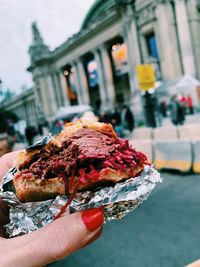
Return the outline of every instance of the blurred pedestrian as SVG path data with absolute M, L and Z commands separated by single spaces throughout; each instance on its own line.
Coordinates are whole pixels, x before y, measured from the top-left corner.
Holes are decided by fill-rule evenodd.
M 185 117 L 185 113 L 184 108 L 180 102 L 178 100 L 176 95 L 173 95 L 171 99 L 170 106 L 170 112 L 172 123 L 175 125 L 180 125 L 178 124 L 182 125 L 184 123 Z
M 177 125 L 178 123 L 178 104 L 177 100 L 176 95 L 173 95 L 171 98 L 171 100 L 169 106 L 170 110 L 170 114 L 171 120 L 174 125 Z
M 179 97 L 180 106 L 181 106 L 185 116 L 186 113 L 187 107 L 187 100 L 184 94 L 182 93 Z
M 158 114 L 158 107 L 157 102 L 158 104 L 157 97 L 156 98 L 155 94 L 151 93 L 148 91 L 147 90 L 143 96 L 143 101 L 144 113 L 146 122 L 146 126 L 149 127 L 155 128 L 157 126 L 158 122 L 161 119 L 157 116 Z
M 116 108 L 115 108 L 111 116 L 113 122 L 114 120 L 116 125 L 121 125 L 122 123 L 121 116 L 119 110 Z
M 185 120 L 185 106 L 182 106 L 182 104 L 178 103 L 178 124 L 183 125 Z
M 112 117 L 110 112 L 109 111 L 105 111 L 101 117 L 101 119 L 100 120 L 105 123 L 111 123 Z
M 132 112 L 128 106 L 126 105 L 125 105 L 122 110 L 122 120 L 123 126 L 131 132 L 132 132 L 135 126 L 135 121 L 134 116 Z
M 186 101 L 189 112 L 189 114 L 194 114 L 193 105 L 193 101 L 190 95 L 188 94 L 186 98 Z
M 57 126 L 59 130 L 59 132 L 63 130 L 64 128 L 64 121 L 63 120 L 59 120 L 58 122 L 57 120 Z
M 39 123 L 38 127 L 38 131 L 41 136 L 43 135 L 43 124 Z
M 62 129 L 62 125 L 63 124 L 59 123 L 59 121 L 56 121 L 52 122 L 52 123 L 49 128 L 49 132 L 51 132 L 54 136 L 58 134 L 59 134 Z M 69 122 L 68 120 L 67 122 Z M 64 122 L 63 123 L 64 125 Z
M 167 117 L 167 107 L 166 100 L 165 102 L 164 100 L 160 102 L 159 107 L 160 112 L 162 116 L 163 117 Z
M 33 144 L 33 140 L 37 133 L 36 129 L 34 128 L 36 127 L 31 126 L 27 126 L 25 130 L 25 134 L 26 138 L 27 141 L 29 146 L 31 146 Z
M 124 129 L 122 124 L 121 123 L 117 123 L 116 119 L 114 117 L 111 122 L 116 133 L 119 137 L 123 138 L 124 136 Z
M 121 115 L 118 109 L 115 109 L 111 116 L 111 123 L 113 126 L 118 136 L 122 138 L 124 137 L 124 128 L 122 124 L 122 122 Z

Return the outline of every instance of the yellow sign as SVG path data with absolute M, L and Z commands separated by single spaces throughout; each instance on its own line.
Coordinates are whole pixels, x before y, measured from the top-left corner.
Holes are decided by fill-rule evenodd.
M 156 81 L 154 69 L 153 65 L 149 64 L 142 64 L 137 66 L 137 76 L 139 84 L 140 89 L 143 90 L 147 90 L 155 87 L 155 81 Z

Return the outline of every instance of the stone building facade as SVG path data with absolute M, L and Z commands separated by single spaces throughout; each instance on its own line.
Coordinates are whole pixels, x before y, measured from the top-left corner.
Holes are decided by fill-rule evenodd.
M 2 108 L 8 111 L 11 111 L 16 114 L 19 120 L 21 120 L 25 121 L 27 126 L 31 126 L 38 127 L 38 122 L 43 120 L 44 115 L 40 113 L 39 108 L 37 105 L 35 97 L 35 93 L 33 89 L 34 88 L 31 88 L 12 98 L 12 100 L 6 101 L 1 102 L 1 108 Z
M 32 24 L 32 32 L 33 40 L 29 50 L 31 63 L 28 69 L 32 74 L 37 104 L 50 122 L 59 107 L 68 105 L 81 104 L 91 104 L 95 110 L 102 113 L 115 107 L 124 104 L 130 105 L 136 116 L 141 113 L 141 98 L 136 79 L 136 65 L 143 63 L 153 63 L 156 69 L 157 78 L 164 81 L 172 80 L 184 74 L 190 74 L 200 79 L 200 0 L 138 0 L 134 1 L 128 0 L 96 0 L 84 20 L 80 31 L 74 35 L 54 50 L 50 51 L 41 36 L 36 24 Z

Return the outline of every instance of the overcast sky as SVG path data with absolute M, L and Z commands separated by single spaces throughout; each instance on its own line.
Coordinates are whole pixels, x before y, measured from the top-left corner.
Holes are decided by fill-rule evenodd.
M 18 92 L 22 85 L 26 84 L 28 87 L 32 85 L 31 75 L 26 70 L 30 62 L 28 54 L 28 48 L 31 42 L 31 25 L 32 21 L 37 21 L 39 29 L 46 44 L 52 49 L 59 45 L 74 33 L 78 31 L 84 18 L 94 1 L 95 0 L 75 0 L 71 1 L 67 0 L 0 0 L 0 78 L 3 82 L 3 87 L 8 87 Z

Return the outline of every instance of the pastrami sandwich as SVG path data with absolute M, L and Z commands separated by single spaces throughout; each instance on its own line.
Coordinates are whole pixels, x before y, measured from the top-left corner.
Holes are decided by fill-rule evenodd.
M 66 195 L 69 197 L 74 196 L 78 191 L 87 190 L 92 190 L 97 187 L 109 184 L 114 184 L 118 182 L 140 174 L 148 162 L 146 156 L 132 148 L 127 141 L 117 137 L 112 125 L 98 122 L 92 123 L 80 120 L 73 123 L 66 124 L 64 130 L 42 148 L 31 151 L 21 152 L 18 157 L 17 162 L 17 168 L 18 170 L 13 179 L 14 186 L 18 199 L 23 202 L 44 200 L 53 198 L 59 195 Z

